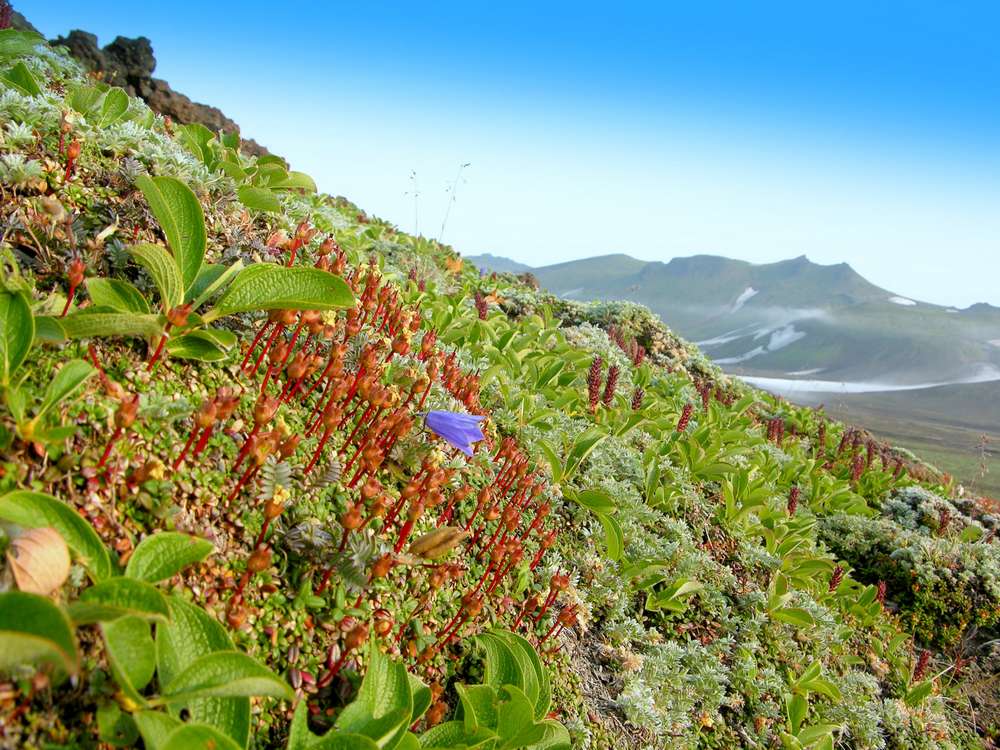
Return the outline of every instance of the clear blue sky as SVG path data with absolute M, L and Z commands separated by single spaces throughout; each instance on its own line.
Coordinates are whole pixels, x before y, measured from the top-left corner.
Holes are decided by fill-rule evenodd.
M 420 231 L 437 237 L 457 166 L 470 161 L 443 237 L 466 255 L 491 251 L 535 266 L 614 251 L 652 260 L 708 252 L 762 263 L 805 254 L 818 263 L 849 262 L 870 280 L 901 294 L 943 304 L 1000 303 L 1000 58 L 995 49 L 1000 2 L 803 2 L 527 3 L 124 2 L 33 0 L 14 4 L 49 37 L 77 27 L 97 33 L 103 45 L 119 34 L 152 38 L 160 76 L 194 99 L 219 106 L 252 136 L 315 177 L 321 186 L 412 232 L 415 221 L 409 174 L 418 173 Z

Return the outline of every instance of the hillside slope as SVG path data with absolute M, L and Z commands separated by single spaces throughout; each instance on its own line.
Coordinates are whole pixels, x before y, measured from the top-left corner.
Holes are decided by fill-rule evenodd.
M 823 380 L 911 385 L 915 384 L 960 382 L 978 378 L 1000 379 L 1000 310 L 982 303 L 961 311 L 908 299 L 869 283 L 845 263 L 827 266 L 812 263 L 806 257 L 760 265 L 714 256 L 702 255 L 650 263 L 618 254 L 517 271 L 530 271 L 543 286 L 568 299 L 624 299 L 644 304 L 668 321 L 684 336 L 695 341 L 724 369 L 743 374 L 794 377 L 803 370 Z M 478 259 L 488 268 L 506 272 L 509 261 L 484 256 Z
M 86 78 L 71 60 L 28 36 L 0 30 L 0 177 L 2 206 L 0 539 L 6 550 L 0 613 L 0 740 L 4 747 L 137 745 L 153 748 L 605 748 L 923 748 L 990 747 L 998 732 L 996 628 L 1000 618 L 1000 520 L 959 497 L 937 472 L 858 431 L 730 380 L 644 307 L 627 303 L 576 303 L 505 278 L 485 279 L 449 247 L 401 232 L 343 200 L 316 193 L 311 180 L 271 158 L 241 154 L 237 138 L 167 124 L 141 102 Z

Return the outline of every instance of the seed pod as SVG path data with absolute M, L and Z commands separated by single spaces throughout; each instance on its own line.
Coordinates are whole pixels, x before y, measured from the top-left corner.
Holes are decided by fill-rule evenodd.
M 267 569 L 271 562 L 271 549 L 265 545 L 261 545 L 250 555 L 247 565 L 247 571 L 253 574 L 259 573 Z
M 371 575 L 372 579 L 385 578 L 396 564 L 396 562 L 393 555 L 387 553 L 378 559 L 373 565 Z
M 120 401 L 119 405 L 115 413 L 114 420 L 116 428 L 127 429 L 133 424 L 137 416 L 139 401 L 139 397 L 136 393 L 133 397 Z
M 410 546 L 407 552 L 428 559 L 435 559 L 443 556 L 471 534 L 458 527 L 445 526 L 418 537 Z
M 23 591 L 44 596 L 48 596 L 62 586 L 68 576 L 70 567 L 70 558 L 67 546 L 63 538 L 54 528 L 42 527 L 28 530 L 14 539 L 7 552 L 7 558 L 18 588 Z
M 346 652 L 352 651 L 362 646 L 367 641 L 369 632 L 367 623 L 360 623 L 350 630 L 345 637 L 344 643 Z

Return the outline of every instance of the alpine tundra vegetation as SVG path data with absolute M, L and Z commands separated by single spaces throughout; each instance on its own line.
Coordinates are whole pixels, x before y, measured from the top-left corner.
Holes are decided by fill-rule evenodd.
M 1000 619 L 999 519 L 932 467 L 857 430 L 729 379 L 639 304 L 571 302 L 538 290 L 511 274 L 482 276 L 447 245 L 401 232 L 342 199 L 317 193 L 312 180 L 274 156 L 243 153 L 238 135 L 171 123 L 30 33 L 0 30 L 0 174 L 3 272 L 0 293 L 0 547 L 0 742 L 4 747 L 287 748 L 548 748 L 990 748 L 999 734 L 997 623 Z

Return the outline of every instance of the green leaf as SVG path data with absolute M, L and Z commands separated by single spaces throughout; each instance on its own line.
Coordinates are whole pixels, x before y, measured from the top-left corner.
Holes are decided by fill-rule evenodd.
M 81 86 L 74 89 L 67 98 L 67 102 L 71 108 L 83 115 L 90 115 L 95 111 L 98 105 L 102 101 L 103 93 L 97 86 Z
M 786 712 L 790 727 L 794 735 L 797 734 L 808 713 L 808 702 L 805 697 L 797 694 L 785 694 Z
M 169 338 L 166 348 L 171 358 L 210 362 L 223 361 L 229 356 L 227 351 L 221 348 L 210 336 L 204 335 L 204 331 L 193 331 L 193 332 Z
M 363 735 L 344 732 L 332 729 L 322 736 L 316 736 L 308 728 L 308 714 L 306 701 L 300 701 L 296 707 L 290 727 L 286 750 L 378 750 L 379 746 L 370 738 Z
M 532 703 L 523 691 L 513 685 L 505 685 L 499 692 L 500 700 L 498 707 L 497 733 L 500 738 L 496 750 L 512 750 L 529 746 L 540 740 L 545 734 L 545 728 L 534 722 Z
M 815 620 L 809 612 L 800 608 L 777 608 L 770 612 L 772 619 L 785 622 L 797 627 L 809 627 L 815 625 Z
M 585 507 L 598 514 L 611 514 L 617 511 L 617 507 L 611 497 L 605 492 L 593 489 L 587 489 L 573 496 L 574 500 Z
M 87 308 L 59 319 L 68 339 L 77 339 L 118 336 L 151 338 L 160 334 L 164 326 L 163 319 L 157 315 L 147 315 L 109 311 L 105 308 Z
M 56 529 L 87 570 L 94 581 L 102 581 L 113 574 L 113 566 L 107 550 L 90 524 L 71 507 L 50 495 L 31 491 L 15 490 L 0 497 L 0 519 L 29 528 L 51 527 Z
M 72 627 L 64 612 L 45 597 L 18 591 L 10 591 L 0 594 L 0 672 L 6 672 L 17 666 L 52 662 L 70 674 L 77 673 L 79 662 Z
M 163 696 L 173 701 L 188 701 L 195 698 L 214 697 L 270 696 L 292 700 L 295 695 L 288 684 L 268 668 L 242 652 L 236 651 L 217 651 L 198 658 L 167 684 L 162 690 Z
M 97 711 L 98 739 L 114 747 L 133 747 L 139 735 L 138 730 L 133 717 L 123 711 L 117 703 L 107 702 L 99 705 Z
M 543 727 L 543 736 L 536 742 L 530 746 L 530 750 L 571 750 L 571 738 L 566 728 L 559 722 L 552 720 L 546 720 L 541 723 Z
M 50 382 L 47 388 L 41 405 L 37 413 L 38 418 L 44 415 L 51 409 L 74 393 L 96 372 L 95 368 L 85 361 L 80 359 L 73 359 L 62 366 Z
M 245 206 L 253 210 L 276 213 L 281 212 L 281 204 L 276 193 L 272 190 L 265 187 L 242 186 L 237 189 L 237 195 L 240 202 Z
M 181 274 L 183 291 L 192 286 L 202 266 L 207 241 L 204 217 L 200 203 L 194 193 L 186 184 L 175 178 L 163 176 L 151 177 L 140 175 L 135 182 L 145 196 L 150 207 L 160 224 Z
M 133 717 L 143 739 L 146 750 L 162 750 L 172 732 L 184 725 L 180 720 L 162 711 L 143 710 L 135 713 Z
M 519 661 L 524 675 L 533 670 L 537 687 L 537 697 L 535 701 L 535 719 L 540 719 L 548 713 L 551 702 L 551 687 L 548 673 L 542 664 L 535 649 L 527 639 L 513 632 L 504 630 L 505 631 L 493 631 L 506 641 L 512 652 L 522 655 Z
M 463 749 L 470 750 L 487 746 L 492 748 L 496 740 L 496 734 L 491 730 L 481 728 L 476 734 L 470 735 L 466 731 L 462 721 L 450 721 L 438 725 L 426 731 L 419 736 L 420 747 L 426 750 L 442 750 Z
M 166 684 L 200 657 L 213 652 L 233 649 L 233 644 L 222 625 L 202 609 L 178 597 L 169 597 L 170 622 L 156 624 L 157 677 L 160 684 Z M 183 706 L 179 701 L 168 706 L 174 715 L 178 715 L 185 708 L 192 721 L 209 724 L 223 731 L 240 745 L 245 747 L 249 739 L 250 723 L 250 708 L 249 698 L 203 698 L 189 701 Z
M 192 301 L 192 309 L 197 309 L 215 294 L 222 290 L 244 267 L 241 260 L 237 260 L 228 267 L 218 264 L 205 264 L 202 268 L 192 287 L 188 291 L 188 299 Z
M 174 730 L 163 744 L 161 750 L 240 750 L 240 746 L 229 737 L 213 727 L 203 724 L 185 724 Z
M 17 30 L 13 28 L 0 29 L 0 60 L 26 57 L 36 52 L 38 47 L 46 43 L 45 39 L 39 34 L 34 32 Z
M 608 559 L 616 562 L 620 560 L 623 554 L 625 541 L 622 528 L 618 520 L 612 516 L 604 514 L 598 514 L 598 518 L 604 527 L 606 552 Z
M 141 618 L 134 616 L 124 616 L 112 621 L 100 623 L 113 674 L 116 680 L 130 698 L 141 705 L 146 703 L 139 692 L 151 682 L 155 669 L 155 648 L 149 623 Z
M 295 171 L 289 171 L 284 179 L 271 183 L 271 188 L 275 190 L 303 190 L 309 193 L 317 193 L 317 186 L 313 179 L 307 174 Z
M 288 267 L 267 263 L 258 263 L 243 269 L 236 277 L 213 308 L 204 317 L 205 322 L 233 313 L 272 309 L 325 310 L 353 307 L 354 296 L 346 282 L 340 277 L 320 269 L 299 266 Z
M 42 94 L 42 90 L 38 83 L 27 67 L 23 62 L 18 62 L 10 69 L 3 74 L 0 79 L 17 89 L 28 96 L 38 96 Z
M 65 342 L 67 338 L 66 333 L 59 319 L 52 316 L 34 316 L 35 328 L 35 341 L 40 342 L 61 343 Z
M 183 303 L 184 297 L 184 277 L 180 265 L 163 246 L 147 243 L 143 243 L 129 248 L 129 251 L 150 275 L 158 289 L 164 310 L 169 310 Z
M 149 303 L 138 289 L 128 282 L 118 279 L 91 277 L 85 281 L 89 296 L 95 305 L 112 308 L 117 311 L 144 314 L 150 314 Z
M 106 126 L 121 121 L 124 117 L 128 109 L 129 99 L 127 94 L 123 89 L 116 87 L 112 87 L 106 93 L 103 100 L 99 122 L 101 125 Z
M 373 641 L 369 647 L 368 666 L 356 700 L 341 712 L 335 725 L 339 730 L 367 735 L 381 746 L 393 746 L 405 732 L 414 707 L 409 678 L 405 666 L 383 654 Z
M 933 683 L 930 679 L 919 683 L 912 688 L 908 690 L 904 698 L 907 705 L 913 707 L 917 706 L 933 692 Z
M 498 704 L 499 700 L 496 690 L 488 685 L 475 685 L 469 686 L 459 683 L 456 687 L 460 700 L 461 716 L 464 726 L 464 731 L 468 734 L 473 734 L 481 729 L 495 730 L 498 720 Z
M 176 532 L 158 532 L 143 539 L 135 549 L 126 567 L 125 576 L 152 583 L 168 579 L 188 566 L 201 561 L 213 551 L 214 547 L 212 543 L 204 539 Z
M 148 620 L 160 620 L 169 619 L 170 615 L 166 599 L 162 593 L 151 584 L 125 577 L 117 576 L 102 581 L 83 591 L 79 599 L 70 605 L 70 615 L 77 624 L 111 621 L 123 616 L 132 615 Z
M 27 295 L 22 292 L 5 291 L 0 291 L 0 385 L 8 386 L 14 373 L 24 360 L 33 343 L 35 332 L 34 321 Z
M 430 706 L 432 701 L 432 695 L 429 687 L 422 682 L 419 678 L 412 674 L 408 674 L 409 685 L 413 703 L 413 708 L 409 722 L 411 724 L 418 720 L 427 710 Z

